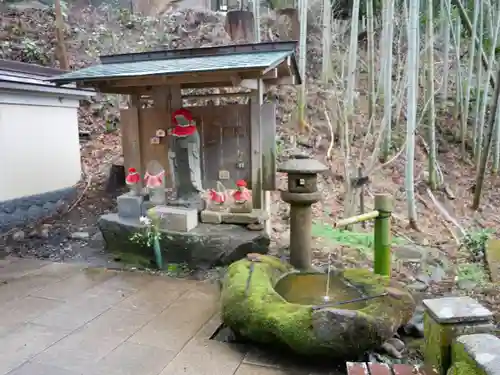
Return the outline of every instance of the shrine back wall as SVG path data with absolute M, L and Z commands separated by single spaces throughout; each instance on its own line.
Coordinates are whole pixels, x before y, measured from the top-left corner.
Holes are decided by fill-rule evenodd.
M 234 188 L 236 180 L 243 179 L 251 186 L 251 136 L 251 106 L 247 104 L 230 104 L 232 105 L 217 106 L 213 105 L 186 107 L 193 114 L 200 135 L 201 143 L 202 175 L 204 188 L 216 188 L 216 181 L 220 180 L 226 188 Z M 169 168 L 168 153 L 170 141 L 168 137 L 160 138 L 159 144 L 153 144 L 151 140 L 156 136 L 157 130 L 161 129 L 166 132 L 171 125 L 170 116 L 164 108 L 141 108 L 138 114 L 136 108 L 129 108 L 121 111 L 122 144 L 125 164 L 125 168 L 136 167 L 133 161 L 134 149 L 139 145 L 142 171 L 144 171 L 149 161 L 157 160 L 162 164 L 169 177 Z M 271 113 L 273 118 L 268 120 L 274 124 L 274 114 L 273 110 L 264 112 Z M 134 131 L 134 126 L 138 120 L 140 125 Z M 169 178 L 166 186 L 171 186 Z M 271 133 L 272 141 L 274 144 L 274 137 Z

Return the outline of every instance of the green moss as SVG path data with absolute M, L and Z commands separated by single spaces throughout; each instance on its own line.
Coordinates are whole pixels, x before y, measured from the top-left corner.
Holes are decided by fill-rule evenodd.
M 426 339 L 426 342 L 424 350 L 424 356 L 426 365 L 433 367 L 439 370 L 439 373 L 442 374 L 446 372 L 450 365 L 451 360 L 450 355 L 451 339 L 451 332 L 447 327 L 438 323 L 426 312 L 424 315 L 424 335 Z
M 439 369 L 440 374 L 445 374 L 453 363 L 463 361 L 462 355 L 457 360 L 455 353 L 452 359 L 452 345 L 456 346 L 457 344 L 453 344 L 456 337 L 463 335 L 478 333 L 490 333 L 493 326 L 489 323 L 482 323 L 476 324 L 472 323 L 462 324 L 439 324 L 426 312 L 424 316 L 424 334 L 426 341 L 424 351 L 424 357 L 426 365 Z M 453 351 L 457 350 L 454 347 Z M 468 357 L 466 353 L 463 354 Z
M 476 366 L 473 366 L 465 362 L 455 362 L 448 372 L 447 375 L 483 375 L 483 373 L 480 369 L 479 371 Z
M 140 255 L 135 253 L 129 253 L 125 252 L 121 253 L 113 252 L 115 258 L 126 265 L 141 268 L 147 268 L 151 267 L 153 263 L 152 258 L 144 255 Z
M 467 353 L 464 347 L 461 343 L 456 342 L 453 344 L 452 355 L 453 361 L 453 365 L 449 370 L 447 375 L 487 375 L 475 362 Z
M 393 320 L 398 324 L 409 321 L 413 313 L 414 307 L 414 303 L 413 299 L 409 293 L 402 292 L 397 284 L 387 277 L 375 274 L 366 269 L 347 269 L 343 271 L 342 276 L 350 283 L 362 291 L 365 295 L 374 296 L 380 295 L 387 292 L 395 296 L 392 298 L 380 298 L 372 300 L 364 309 L 359 311 L 365 314 L 379 318 Z M 391 327 L 392 331 L 399 327 Z
M 315 336 L 313 328 L 313 310 L 311 305 L 292 304 L 283 299 L 273 288 L 279 278 L 293 270 L 290 266 L 271 256 L 258 256 L 258 262 L 253 262 L 252 276 L 248 282 L 252 262 L 245 258 L 229 266 L 223 285 L 222 294 L 222 316 L 225 323 L 240 334 L 252 340 L 263 343 L 278 343 L 286 345 L 298 353 L 310 355 L 330 355 L 348 353 L 354 349 L 364 350 L 362 340 L 346 333 L 345 342 L 336 337 L 335 342 L 322 340 Z M 414 307 L 413 301 L 409 293 L 400 293 L 396 299 L 392 295 L 370 301 L 365 308 L 356 311 L 356 324 L 361 322 L 366 336 L 375 341 L 389 338 L 397 327 L 409 319 Z M 384 293 L 391 284 L 389 279 L 374 275 L 369 270 L 346 270 L 343 275 L 346 280 L 370 296 Z M 347 344 L 358 345 L 356 349 Z

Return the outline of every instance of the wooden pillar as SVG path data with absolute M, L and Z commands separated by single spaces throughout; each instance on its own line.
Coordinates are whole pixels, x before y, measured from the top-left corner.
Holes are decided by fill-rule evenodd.
M 263 102 L 263 95 L 265 88 L 262 80 L 258 80 L 257 88 L 254 92 L 250 102 L 251 112 L 251 160 L 252 190 L 253 208 L 263 210 L 270 214 L 270 204 L 271 200 L 269 191 L 263 191 L 263 157 L 262 153 L 263 149 L 263 135 L 261 110 Z M 271 231 L 271 223 L 268 219 L 265 224 L 265 230 L 269 235 Z
M 140 109 L 141 111 L 140 95 L 130 95 L 130 107 L 127 112 L 127 116 L 125 116 L 127 120 L 122 129 L 122 145 L 124 156 L 124 165 L 126 169 L 134 167 L 142 177 L 143 175 L 141 145 L 140 133 L 139 129 L 140 125 Z M 142 189 L 142 178 L 140 182 Z
M 251 147 L 251 177 L 252 184 L 251 188 L 252 192 L 253 207 L 256 209 L 263 209 L 264 207 L 262 184 L 262 158 L 261 154 L 262 150 L 261 117 L 261 107 L 263 103 L 263 87 L 262 80 L 258 80 L 257 89 L 253 91 L 253 95 L 250 102 L 251 108 L 251 139 L 250 143 Z

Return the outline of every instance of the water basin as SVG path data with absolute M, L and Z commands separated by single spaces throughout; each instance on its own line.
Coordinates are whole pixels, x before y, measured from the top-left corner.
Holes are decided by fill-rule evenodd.
M 366 305 L 366 301 L 360 301 L 349 303 L 338 304 L 336 303 L 349 301 L 365 297 L 362 293 L 340 276 L 333 274 L 330 275 L 330 280 L 328 296 L 328 302 L 325 302 L 326 288 L 328 275 L 320 273 L 290 273 L 279 279 L 274 288 L 276 292 L 282 296 L 287 301 L 291 303 L 305 305 L 321 305 L 326 303 L 331 304 L 336 308 L 342 309 L 357 310 L 364 308 Z

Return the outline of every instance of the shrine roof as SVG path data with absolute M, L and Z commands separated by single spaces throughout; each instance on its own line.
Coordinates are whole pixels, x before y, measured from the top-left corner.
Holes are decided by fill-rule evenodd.
M 287 84 L 301 84 L 301 79 L 295 57 L 296 41 L 246 44 L 187 49 L 168 50 L 104 56 L 100 56 L 101 64 L 92 66 L 79 70 L 52 77 L 48 80 L 59 85 L 75 82 L 80 87 L 88 87 L 109 88 L 110 93 L 120 88 L 122 92 L 131 87 L 142 87 L 156 85 L 180 84 L 182 88 L 195 87 L 211 87 L 227 85 L 236 86 L 235 77 L 240 79 L 261 78 L 269 81 L 269 84 L 280 84 L 278 80 L 287 77 L 292 78 Z

